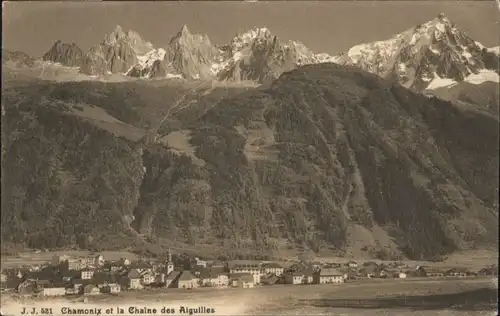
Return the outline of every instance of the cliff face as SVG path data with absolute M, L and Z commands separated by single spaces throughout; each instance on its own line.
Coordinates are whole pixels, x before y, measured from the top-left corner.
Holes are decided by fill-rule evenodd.
M 3 96 L 8 131 L 5 135 L 5 174 L 2 178 L 2 240 L 52 244 L 40 236 L 57 230 L 57 244 L 68 244 L 83 235 L 102 236 L 110 230 L 118 235 L 136 232 L 151 238 L 228 249 L 252 249 L 267 253 L 286 248 L 322 250 L 359 254 L 363 252 L 386 258 L 405 255 L 411 258 L 427 258 L 458 249 L 498 245 L 498 118 L 413 92 L 399 85 L 353 68 L 329 64 L 304 67 L 284 74 L 267 88 L 252 89 L 229 95 L 226 88 L 159 88 L 135 83 L 127 84 L 74 83 L 59 88 L 27 86 Z M 93 111 L 101 107 L 122 122 L 138 128 L 153 126 L 144 115 L 150 112 L 160 124 L 150 137 L 128 140 L 104 131 L 124 126 L 108 117 L 106 125 L 84 110 L 77 118 L 62 108 L 58 115 L 54 104 L 94 104 Z M 134 218 L 130 226 L 112 224 L 125 215 Z M 173 108 L 160 116 L 151 110 Z M 36 99 L 47 97 L 46 107 Z M 42 208 L 44 214 L 32 215 Z M 172 90 L 178 95 L 172 99 Z
M 50 50 L 43 55 L 42 60 L 49 61 L 59 63 L 65 66 L 75 67 L 79 67 L 82 63 L 85 57 L 85 53 L 74 43 L 64 43 L 58 39 L 54 44 Z

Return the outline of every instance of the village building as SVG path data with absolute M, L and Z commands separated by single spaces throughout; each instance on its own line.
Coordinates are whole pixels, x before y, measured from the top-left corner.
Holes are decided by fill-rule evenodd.
M 82 269 L 82 265 L 80 261 L 76 259 L 69 259 L 66 261 L 67 263 L 68 270 L 77 271 L 81 270 Z
M 227 287 L 229 284 L 229 278 L 227 274 L 228 273 L 223 272 L 223 269 L 212 268 L 210 269 L 205 269 L 200 272 L 200 276 L 199 276 L 201 280 L 202 286 L 215 287 L 220 288 Z
M 133 269 L 129 271 L 129 272 L 127 275 L 127 276 L 129 280 L 128 288 L 134 290 L 143 289 L 144 286 L 143 285 L 141 282 L 141 276 L 139 272 L 137 270 Z
M 344 283 L 344 280 L 343 273 L 333 268 L 329 268 L 331 269 L 323 269 L 318 273 L 316 273 L 316 278 L 315 283 L 322 284 Z
M 40 294 L 43 296 L 62 296 L 66 295 L 66 289 L 64 285 L 62 284 L 55 284 L 51 285 L 44 287 Z
M 133 269 L 140 273 L 141 274 L 145 272 L 147 272 L 151 273 L 153 269 L 152 265 L 144 261 L 137 261 L 139 262 L 134 262 L 129 265 L 129 269 Z
M 255 287 L 254 277 L 252 274 L 248 273 L 235 273 L 230 275 L 231 283 L 232 287 L 251 288 Z
M 305 276 L 303 272 L 292 272 L 284 274 L 284 280 L 285 284 L 293 284 L 295 285 L 304 283 L 303 282 L 303 280 Z
M 427 267 L 419 266 L 416 268 L 418 276 L 428 277 L 435 278 L 441 278 L 445 276 L 445 272 L 441 269 L 436 267 Z
M 279 276 L 283 274 L 284 273 L 284 269 L 280 264 L 273 262 L 269 262 L 271 263 L 266 263 L 262 265 L 262 269 L 263 269 L 265 275 L 272 274 Z
M 355 261 L 351 261 L 353 260 L 349 261 L 348 261 L 346 265 L 348 266 L 346 267 L 353 268 L 358 268 L 358 263 Z
M 229 269 L 229 273 L 232 274 L 248 273 L 252 275 L 253 275 L 254 280 L 254 284 L 259 284 L 262 273 L 262 269 L 259 264 L 239 264 L 235 265 Z
M 190 271 L 186 270 L 181 273 L 181 274 L 178 280 L 178 287 L 181 288 L 189 289 L 196 288 L 199 286 L 199 279 L 194 276 Z
M 89 268 L 86 268 L 81 270 L 81 274 L 80 278 L 83 280 L 88 280 L 92 279 L 94 274 L 94 270 Z
M 467 277 L 469 273 L 467 269 L 465 268 L 452 268 L 445 272 L 445 276 L 452 277 Z
M 199 267 L 203 267 L 206 268 L 207 266 L 207 262 L 204 260 L 198 259 L 200 258 L 195 257 L 194 260 L 194 265 Z
M 147 271 L 143 271 L 145 272 L 141 273 L 141 283 L 144 285 L 149 285 L 155 282 L 155 275 L 153 272 Z
M 101 292 L 104 293 L 109 293 L 113 294 L 120 293 L 121 291 L 121 286 L 118 284 L 107 284 L 101 288 Z

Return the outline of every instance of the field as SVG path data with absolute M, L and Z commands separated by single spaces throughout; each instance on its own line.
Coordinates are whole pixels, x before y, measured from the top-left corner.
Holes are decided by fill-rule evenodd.
M 76 308 L 92 308 L 96 307 L 104 309 L 119 306 L 125 310 L 131 306 L 141 308 L 156 308 L 159 315 L 162 307 L 174 308 L 178 313 L 181 306 L 195 309 L 201 306 L 215 309 L 215 315 L 255 315 L 272 314 L 301 315 L 305 314 L 346 315 L 404 315 L 410 313 L 414 315 L 493 315 L 496 309 L 496 301 L 498 284 L 490 278 L 476 278 L 472 279 L 451 279 L 443 280 L 421 279 L 391 280 L 377 280 L 347 283 L 339 285 L 268 286 L 251 289 L 202 289 L 187 291 L 177 289 L 166 292 L 127 292 L 115 297 L 105 296 L 91 298 L 85 303 L 80 299 L 72 301 L 62 300 L 38 301 L 36 307 L 52 306 L 55 313 L 65 306 Z M 22 307 L 36 306 L 34 302 L 22 302 L 13 300 L 4 295 L 2 299 L 2 310 L 10 314 L 14 313 Z

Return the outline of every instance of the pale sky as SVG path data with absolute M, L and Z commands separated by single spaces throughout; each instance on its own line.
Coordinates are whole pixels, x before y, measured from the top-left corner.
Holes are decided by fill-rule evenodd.
M 343 51 L 354 45 L 375 40 L 383 40 L 414 26 L 432 19 L 442 12 L 473 38 L 489 47 L 500 45 L 500 13 L 494 1 L 327 1 L 259 2 L 255 3 L 207 1 L 199 2 L 30 2 L 4 3 L 2 25 L 3 47 L 10 50 L 19 50 L 39 58 L 57 39 L 76 43 L 85 50 L 98 43 L 118 24 L 125 29 L 133 29 L 157 47 L 164 47 L 185 23 L 192 32 L 206 33 L 214 44 L 226 44 L 237 33 L 256 26 L 267 27 L 282 40 L 299 40 L 315 52 L 324 52 L 332 54 Z

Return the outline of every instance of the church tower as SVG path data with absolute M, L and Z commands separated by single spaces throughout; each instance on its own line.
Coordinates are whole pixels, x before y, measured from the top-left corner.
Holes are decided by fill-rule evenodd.
M 174 264 L 172 260 L 172 256 L 171 251 L 169 248 L 168 255 L 168 259 L 166 267 L 167 269 L 167 275 L 169 275 L 173 270 L 174 272 Z

